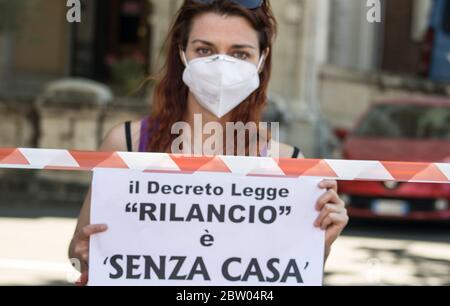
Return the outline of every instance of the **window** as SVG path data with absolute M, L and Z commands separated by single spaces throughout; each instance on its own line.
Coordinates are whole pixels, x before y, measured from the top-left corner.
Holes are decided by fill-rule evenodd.
M 406 139 L 427 139 L 450 140 L 450 107 L 414 106 L 406 104 L 402 105 L 393 105 L 387 104 L 385 105 L 379 105 L 373 108 L 363 120 L 359 127 L 356 130 L 356 136 L 374 138 L 388 138 L 393 139 L 397 138 Z
M 131 44 L 135 44 L 139 42 L 139 38 L 138 36 L 140 24 L 142 8 L 141 7 L 141 2 L 132 0 L 122 0 L 120 4 L 120 24 L 119 39 L 120 43 Z
M 448 35 L 450 35 L 450 0 L 445 0 L 446 2 L 444 6 L 443 19 L 443 26 L 444 32 Z

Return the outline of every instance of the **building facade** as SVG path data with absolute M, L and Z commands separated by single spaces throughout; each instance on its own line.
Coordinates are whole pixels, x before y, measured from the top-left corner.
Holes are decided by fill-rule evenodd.
M 380 95 L 422 93 L 447 94 L 447 87 L 419 78 L 422 40 L 428 26 L 432 0 L 380 0 L 382 17 L 380 23 L 371 23 L 367 21 L 368 1 L 354 0 L 271 0 L 279 25 L 279 32 L 273 52 L 273 75 L 270 87 L 270 97 L 281 107 L 284 136 L 282 140 L 301 147 L 307 156 L 326 156 L 328 151 L 323 149 L 331 137 L 330 129 L 336 126 L 350 127 L 371 101 Z M 41 94 L 45 84 L 53 80 L 72 77 L 81 77 L 103 82 L 116 90 L 117 96 L 128 96 L 142 79 L 157 72 L 163 60 L 163 48 L 167 33 L 173 18 L 183 0 L 82 0 L 81 23 L 68 24 L 66 1 L 58 0 L 26 0 L 31 4 L 18 16 L 20 27 L 12 31 L 2 31 L 0 42 L 0 95 L 12 100 L 17 96 L 33 99 Z M 115 116 L 104 129 L 127 118 L 126 103 L 123 116 Z M 147 104 L 151 104 L 150 97 L 138 96 Z M 143 116 L 143 113 L 134 113 L 133 117 Z
M 3 89 L 9 91 L 28 92 L 32 95 L 38 95 L 49 81 L 69 77 L 83 77 L 111 84 L 111 66 L 120 59 L 127 58 L 138 61 L 146 75 L 157 72 L 161 65 L 163 45 L 173 17 L 183 0 L 96 0 L 82 1 L 81 23 L 69 24 L 66 19 L 67 8 L 64 0 L 30 0 L 34 2 L 34 7 L 29 9 L 20 28 L 12 34 L 8 34 L 9 40 L 2 39 L 8 45 L 1 47 L 0 56 L 3 60 L 2 71 L 8 71 L 2 78 Z M 313 117 L 316 81 L 311 75 L 315 75 L 321 62 L 326 60 L 328 0 L 279 0 L 271 2 L 280 26 L 275 48 L 272 50 L 274 58 L 274 69 L 270 90 L 272 99 L 284 105 L 285 114 L 295 114 L 288 119 L 292 124 L 286 129 L 287 140 L 308 150 L 311 146 L 312 137 L 309 125 Z M 309 136 L 298 139 L 294 131 L 299 127 L 304 129 Z

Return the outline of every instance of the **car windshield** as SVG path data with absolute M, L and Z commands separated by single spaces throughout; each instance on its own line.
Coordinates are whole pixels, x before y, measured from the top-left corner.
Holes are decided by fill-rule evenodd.
M 376 106 L 370 110 L 366 117 L 364 118 L 355 132 L 355 136 L 362 137 L 383 138 L 429 139 L 440 140 L 450 140 L 450 107 L 415 106 L 407 105 L 395 105 L 387 104 Z

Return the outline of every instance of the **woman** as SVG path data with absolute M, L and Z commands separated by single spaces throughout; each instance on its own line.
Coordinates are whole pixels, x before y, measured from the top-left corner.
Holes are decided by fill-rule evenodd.
M 268 0 L 186 0 L 177 15 L 168 37 L 167 46 L 167 56 L 165 68 L 155 90 L 152 114 L 141 121 L 123 124 L 112 129 L 106 137 L 100 149 L 108 151 L 173 152 L 173 143 L 178 135 L 171 134 L 172 126 L 178 122 L 186 122 L 191 128 L 194 124 L 194 116 L 201 113 L 203 125 L 213 122 L 224 125 L 228 122 L 259 123 L 267 98 L 267 90 L 271 72 L 272 57 L 271 52 L 276 30 L 276 22 Z M 325 194 L 317 201 L 317 209 L 320 213 L 315 225 L 326 231 L 326 256 L 330 254 L 331 247 L 348 222 L 348 218 L 344 203 L 337 194 L 337 183 L 333 181 L 323 181 L 320 185 Z M 82 261 L 82 283 L 86 283 L 90 236 L 107 231 L 107 225 L 89 225 L 90 205 L 90 194 L 88 194 L 81 211 L 75 233 L 69 249 L 70 258 L 76 258 Z M 277 147 L 278 155 L 282 157 L 302 157 L 298 149 L 288 145 L 268 141 L 267 149 L 258 152 L 258 156 L 271 156 L 271 147 Z M 182 153 L 190 153 L 190 145 L 181 147 Z M 257 134 L 264 133 L 263 128 L 258 127 Z M 187 143 L 191 143 L 194 139 L 187 139 Z M 206 140 L 202 137 L 202 143 Z

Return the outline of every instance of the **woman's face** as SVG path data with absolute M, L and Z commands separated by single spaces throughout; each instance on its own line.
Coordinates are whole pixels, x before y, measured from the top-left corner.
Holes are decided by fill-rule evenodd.
M 237 16 L 225 16 L 214 13 L 206 13 L 196 17 L 193 21 L 192 28 L 188 40 L 188 44 L 186 50 L 186 56 L 189 61 L 196 58 L 212 56 L 218 54 L 224 54 L 246 61 L 253 63 L 257 65 L 260 60 L 260 53 L 258 33 L 245 18 Z

